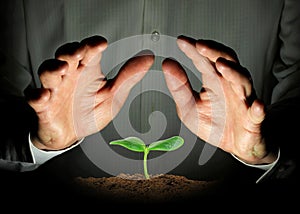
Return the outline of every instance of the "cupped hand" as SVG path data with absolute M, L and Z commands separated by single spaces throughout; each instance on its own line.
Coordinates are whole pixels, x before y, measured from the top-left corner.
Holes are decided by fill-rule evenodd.
M 192 88 L 187 75 L 182 67 L 177 61 L 170 59 L 164 60 L 162 67 L 167 85 L 174 99 L 179 117 L 186 126 L 196 135 L 200 138 L 209 143 L 220 148 L 225 151 L 235 155 L 242 160 L 251 164 L 257 164 L 270 163 L 274 161 L 276 157 L 268 148 L 261 133 L 261 126 L 265 116 L 264 104 L 256 97 L 250 73 L 240 64 L 236 54 L 231 48 L 217 42 L 210 40 L 195 40 L 191 38 L 180 36 L 177 41 L 179 47 L 187 57 L 191 59 L 197 70 L 201 73 L 202 81 L 202 88 L 200 92 L 195 92 Z
M 46 150 L 58 150 L 66 148 L 70 146 L 80 139 L 101 130 L 114 118 L 121 108 L 133 86 L 142 79 L 153 63 L 154 57 L 152 53 L 148 51 L 142 51 L 127 61 L 122 67 L 117 75 L 114 79 L 107 80 L 101 69 L 100 63 L 102 54 L 107 47 L 107 41 L 103 37 L 97 36 L 93 36 L 85 39 L 80 42 L 74 42 L 65 44 L 58 48 L 53 59 L 46 60 L 39 66 L 39 73 L 42 87 L 34 90 L 28 95 L 28 103 L 36 112 L 38 119 L 38 124 L 36 132 L 31 134 L 31 140 L 36 147 Z

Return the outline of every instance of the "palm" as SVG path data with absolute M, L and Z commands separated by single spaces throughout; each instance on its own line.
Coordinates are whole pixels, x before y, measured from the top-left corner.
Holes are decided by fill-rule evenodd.
M 226 151 L 237 155 L 242 159 L 248 162 L 259 163 L 267 154 L 264 141 L 261 135 L 260 129 L 264 116 L 263 105 L 257 100 L 254 101 L 249 99 L 256 94 L 252 88 L 252 84 L 244 70 L 238 63 L 235 56 L 229 55 L 221 50 L 215 50 L 204 47 L 205 53 L 200 53 L 198 48 L 199 44 L 192 41 L 186 41 L 186 39 L 178 39 L 179 48 L 190 58 L 197 69 L 202 75 L 202 89 L 200 93 L 195 93 L 192 89 L 188 79 L 183 69 L 178 62 L 169 59 L 164 61 L 163 68 L 168 87 L 175 101 L 179 117 L 188 128 L 196 135 L 205 141 Z
M 120 70 L 115 79 L 111 80 L 106 80 L 101 70 L 100 63 L 103 50 L 107 47 L 106 39 L 97 36 L 88 38 L 79 43 L 69 43 L 59 48 L 56 53 L 56 58 L 43 63 L 40 68 L 42 88 L 37 90 L 38 96 L 34 99 L 29 99 L 29 103 L 37 113 L 38 119 L 38 128 L 33 140 L 35 145 L 39 148 L 55 150 L 65 148 L 71 145 L 77 140 L 101 130 L 109 123 L 118 112 L 122 106 L 131 89 L 136 83 L 142 79 L 153 63 L 153 54 L 149 52 L 138 55 L 130 59 Z

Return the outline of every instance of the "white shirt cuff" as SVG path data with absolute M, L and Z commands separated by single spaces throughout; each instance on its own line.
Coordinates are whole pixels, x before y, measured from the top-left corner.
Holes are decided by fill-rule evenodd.
M 65 152 L 71 149 L 72 149 L 80 144 L 84 139 L 85 138 L 83 138 L 76 143 L 69 147 L 65 149 L 56 151 L 47 151 L 41 150 L 34 146 L 32 142 L 31 143 L 30 134 L 29 132 L 28 142 L 29 140 L 29 146 L 33 159 L 34 164 L 39 164 L 39 165 L 44 163 L 52 158 Z
M 280 157 L 280 148 L 278 151 L 278 155 L 276 160 L 272 163 L 268 164 L 257 165 L 253 164 L 249 164 L 241 160 L 236 156 L 233 154 L 231 154 L 233 157 L 245 165 L 252 167 L 261 169 L 265 171 L 261 177 L 256 180 L 256 183 L 259 183 L 272 169 L 276 164 L 278 161 Z

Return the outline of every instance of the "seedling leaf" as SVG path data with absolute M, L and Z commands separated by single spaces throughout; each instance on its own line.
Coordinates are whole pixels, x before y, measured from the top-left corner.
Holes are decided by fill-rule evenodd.
M 148 148 L 151 151 L 172 151 L 177 149 L 183 145 L 184 141 L 184 139 L 178 136 L 175 136 L 167 139 L 154 142 L 149 145 Z
M 144 142 L 140 139 L 136 137 L 129 137 L 124 139 L 112 141 L 108 144 L 113 145 L 119 145 L 124 147 L 132 151 L 139 152 L 144 152 L 146 146 Z
M 163 140 L 157 141 L 152 143 L 147 146 L 146 145 L 142 140 L 136 137 L 129 137 L 124 139 L 112 141 L 108 144 L 113 145 L 119 145 L 124 147 L 132 151 L 139 152 L 143 152 L 144 154 L 143 160 L 144 170 L 144 174 L 146 179 L 149 179 L 150 177 L 148 173 L 147 165 L 147 161 L 148 153 L 151 151 L 172 151 L 177 149 L 182 146 L 184 142 L 183 138 L 182 138 L 178 136 L 176 136 Z

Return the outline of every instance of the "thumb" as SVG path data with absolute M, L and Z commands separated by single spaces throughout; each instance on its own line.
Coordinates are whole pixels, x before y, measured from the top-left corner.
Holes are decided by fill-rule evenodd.
M 261 128 L 260 127 L 260 126 L 265 117 L 265 115 L 264 104 L 260 101 L 256 99 L 252 104 L 250 108 L 248 110 L 248 115 L 250 120 L 253 125 L 253 129 Z M 252 130 L 250 131 L 254 131 L 256 130 Z
M 151 51 L 147 50 L 143 50 L 127 61 L 121 68 L 117 76 L 108 83 L 108 87 L 109 87 L 111 92 L 117 97 L 119 103 L 123 103 L 127 97 L 130 91 L 145 75 L 152 65 L 154 61 L 154 55 Z
M 188 79 L 188 77 L 183 68 L 178 62 L 171 59 L 167 59 L 163 61 L 162 68 L 167 86 L 176 104 L 178 113 L 180 118 L 182 118 L 190 112 L 190 108 L 192 107 L 195 102 L 194 92 L 193 91 L 190 83 Z

